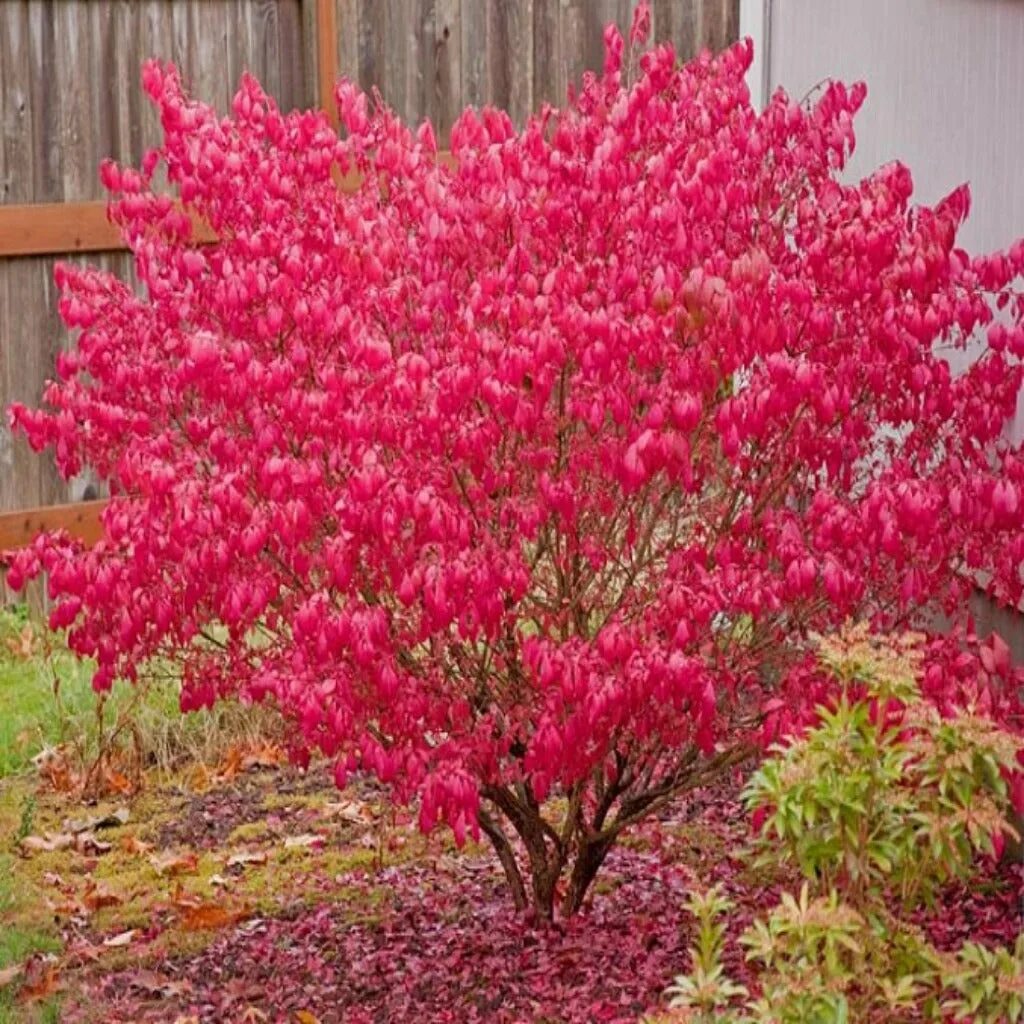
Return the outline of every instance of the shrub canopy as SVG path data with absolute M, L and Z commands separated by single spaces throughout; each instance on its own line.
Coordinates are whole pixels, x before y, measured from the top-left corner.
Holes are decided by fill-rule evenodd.
M 112 215 L 132 248 L 141 292 L 95 268 L 58 267 L 62 317 L 79 334 L 38 412 L 15 405 L 10 419 L 36 449 L 51 446 L 65 475 L 92 466 L 115 495 L 104 515 L 106 539 L 90 550 L 54 535 L 13 557 L 9 583 L 48 570 L 55 626 L 68 626 L 72 648 L 97 660 L 96 687 L 134 676 L 156 657 L 183 664 L 183 709 L 231 696 L 274 701 L 295 723 L 295 747 L 335 758 L 339 784 L 353 768 L 369 769 L 419 806 L 425 829 L 443 819 L 460 837 L 482 824 L 500 849 L 504 818 L 554 879 L 574 856 L 599 862 L 614 836 L 672 793 L 736 759 L 763 711 L 766 735 L 804 721 L 826 689 L 804 641 L 852 616 L 882 629 L 961 611 L 974 573 L 1002 603 L 1022 597 L 1024 459 L 1001 438 L 1021 385 L 1024 245 L 973 258 L 955 242 L 970 201 L 963 187 L 932 208 L 911 206 L 911 173 L 892 163 L 857 184 L 840 181 L 865 87 L 829 83 L 809 106 L 778 92 L 759 114 L 744 83 L 751 43 L 679 66 L 670 45 L 641 54 L 643 6 L 629 44 L 609 28 L 606 64 L 562 110 L 546 108 L 519 131 L 503 112 L 466 110 L 450 133 L 454 165 L 440 160 L 429 123 L 414 131 L 347 81 L 337 87 L 343 136 L 318 111 L 284 113 L 246 76 L 226 118 L 187 96 L 173 66 L 147 64 L 143 86 L 159 111 L 165 140 L 135 169 L 104 165 Z M 969 701 L 1008 715 L 1008 658 L 999 645 L 986 673 L 950 639 L 937 641 L 923 687 L 941 703 Z M 982 338 L 984 347 L 965 374 L 954 376 L 942 352 Z M 557 825 L 540 808 L 555 786 L 569 801 Z M 186 210 L 208 222 L 218 241 L 199 245 Z

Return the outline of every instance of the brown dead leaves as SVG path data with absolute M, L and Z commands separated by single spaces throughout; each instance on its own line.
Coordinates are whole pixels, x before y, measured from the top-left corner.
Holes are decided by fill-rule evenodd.
M 82 897 L 82 903 L 88 911 L 94 912 L 104 908 L 120 905 L 124 899 L 101 883 L 97 883 L 90 879 L 86 884 Z
M 26 622 L 19 632 L 5 638 L 5 646 L 12 657 L 21 661 L 29 661 L 35 658 L 41 647 L 39 638 L 32 624 Z
M 235 924 L 246 917 L 250 911 L 245 905 L 224 903 L 204 899 L 196 894 L 188 893 L 179 885 L 171 897 L 171 906 L 177 915 L 179 926 L 189 930 L 218 930 Z
M 268 769 L 277 768 L 287 763 L 288 759 L 286 751 L 279 745 L 269 741 L 260 741 L 246 744 L 237 743 L 230 746 L 217 766 L 212 769 L 202 763 L 194 769 L 191 776 L 192 787 L 198 792 L 203 792 L 220 785 L 230 782 L 240 774 L 259 769 Z
M 198 869 L 198 856 L 195 852 L 177 853 L 172 852 L 156 856 L 150 856 L 149 861 L 158 875 L 175 877 L 179 875 L 195 873 Z
M 44 882 L 54 890 L 52 894 L 44 894 L 44 901 L 55 917 L 85 919 L 102 909 L 121 905 L 125 900 L 124 896 L 112 890 L 104 883 L 88 878 L 81 890 L 74 884 L 66 882 L 59 874 L 48 872 L 44 876 Z
M 125 807 L 121 807 L 111 812 L 81 819 L 66 819 L 63 824 L 64 831 L 25 836 L 19 843 L 20 852 L 24 856 L 34 853 L 46 853 L 70 849 L 86 855 L 100 855 L 108 853 L 112 848 L 112 843 L 99 839 L 95 833 L 99 830 L 120 827 L 129 820 L 129 810 Z
M 0 971 L 0 991 L 17 984 L 17 997 L 19 1001 L 33 1001 L 46 998 L 59 988 L 59 965 L 56 957 L 50 954 L 37 953 L 27 959 L 23 963 L 12 965 Z
M 20 852 L 26 856 L 31 853 L 43 853 L 71 849 L 83 854 L 101 855 L 111 851 L 112 844 L 98 839 L 92 832 L 73 833 L 68 831 L 59 833 L 46 833 L 41 836 L 28 836 L 21 840 L 19 847 Z
M 55 748 L 46 748 L 32 759 L 42 782 L 55 792 L 82 798 L 98 799 L 111 796 L 127 797 L 139 791 L 143 781 L 138 755 L 118 749 L 105 750 L 101 756 L 90 764 L 83 764 L 83 755 L 68 746 L 62 745 Z

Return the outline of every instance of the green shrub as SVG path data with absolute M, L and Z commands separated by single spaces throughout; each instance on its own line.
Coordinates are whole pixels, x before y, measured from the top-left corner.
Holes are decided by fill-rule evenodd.
M 690 974 L 677 979 L 668 993 L 685 1020 L 696 1022 L 776 1022 L 780 1024 L 839 1024 L 843 1022 L 966 1019 L 978 1024 L 1019 1021 L 1024 1013 L 1024 935 L 1013 950 L 991 950 L 970 941 L 953 953 L 940 952 L 911 921 L 911 912 L 933 901 L 938 886 L 950 879 L 970 879 L 979 853 L 992 853 L 996 836 L 1011 833 L 1005 772 L 1014 769 L 1019 740 L 969 710 L 946 720 L 919 695 L 917 638 L 881 643 L 857 629 L 821 645 L 821 661 L 843 686 L 834 708 L 821 708 L 819 724 L 789 746 L 776 748 L 752 778 L 745 793 L 748 807 L 764 819 L 753 849 L 759 861 L 792 864 L 805 879 L 799 893 L 785 893 L 774 908 L 745 931 L 740 941 L 759 972 L 760 996 L 752 998 L 723 972 L 721 958 L 727 904 L 717 889 L 690 902 L 699 927 Z

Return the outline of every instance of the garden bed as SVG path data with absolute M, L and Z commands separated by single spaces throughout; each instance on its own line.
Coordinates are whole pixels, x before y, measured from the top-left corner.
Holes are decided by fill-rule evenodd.
M 614 853 L 584 913 L 567 924 L 541 927 L 512 911 L 496 861 L 482 847 L 456 852 L 447 839 L 421 837 L 407 816 L 382 814 L 375 787 L 357 782 L 341 795 L 318 767 L 308 771 L 256 765 L 197 793 L 178 787 L 146 792 L 129 803 L 126 824 L 93 831 L 100 846 L 39 851 L 5 860 L 8 887 L 17 897 L 4 922 L 19 936 L 26 969 L 7 989 L 9 1020 L 56 1019 L 74 1024 L 149 1021 L 288 1021 L 359 1024 L 413 1019 L 428 1022 L 631 1022 L 664 1006 L 662 993 L 673 975 L 686 968 L 691 926 L 682 905 L 691 889 L 721 882 L 736 904 L 726 962 L 750 980 L 733 939 L 752 917 L 777 897 L 781 878 L 752 868 L 741 853 L 750 827 L 737 798 L 739 776 L 681 802 Z M 980 886 L 947 889 L 937 909 L 923 921 L 941 945 L 954 947 L 964 940 L 1009 943 L 1017 932 L 1024 886 L 1019 868 L 992 868 Z M 17 832 L 19 810 L 34 793 L 33 834 L 59 836 L 66 818 L 98 817 L 115 806 L 82 809 L 22 776 L 1 784 L 4 831 Z

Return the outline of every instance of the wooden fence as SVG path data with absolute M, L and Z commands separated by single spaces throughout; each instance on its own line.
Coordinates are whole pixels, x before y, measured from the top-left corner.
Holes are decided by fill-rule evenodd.
M 16 400 L 35 405 L 67 335 L 58 319 L 52 273 L 55 259 L 95 263 L 131 280 L 133 267 L 115 228 L 108 223 L 96 168 L 104 156 L 134 164 L 159 137 L 157 120 L 139 85 L 140 64 L 151 55 L 174 60 L 195 95 L 225 110 L 243 69 L 253 71 L 283 108 L 318 105 L 333 113 L 332 89 L 339 73 L 378 90 L 397 111 L 413 122 L 429 116 L 444 146 L 454 118 L 465 105 L 496 104 L 520 121 L 544 102 L 562 103 L 568 85 L 602 64 L 602 27 L 611 20 L 627 30 L 637 0 L 135 0 L 0 0 L 0 411 Z M 24 543 L 40 528 L 63 526 L 89 540 L 96 539 L 99 502 L 79 504 L 91 480 L 61 481 L 50 459 L 35 455 L 21 439 L 12 438 L 5 421 L 0 426 L 0 550 Z M 725 46 L 737 37 L 739 0 L 653 0 L 653 37 L 672 41 L 682 58 Z

